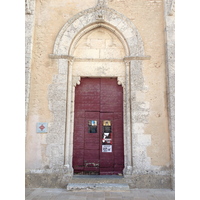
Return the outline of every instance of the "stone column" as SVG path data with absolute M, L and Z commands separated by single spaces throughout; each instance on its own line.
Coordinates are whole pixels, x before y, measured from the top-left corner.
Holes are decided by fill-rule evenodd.
M 143 124 L 146 122 L 146 116 L 144 116 L 144 114 L 139 108 L 137 105 L 136 100 L 136 92 L 138 91 L 142 91 L 144 87 L 144 82 L 142 72 L 142 61 L 140 60 L 131 60 L 130 63 L 130 103 L 131 117 L 130 115 L 131 121 L 131 136 L 132 144 L 131 148 L 132 154 L 133 170 L 132 173 L 134 173 L 138 171 L 138 170 L 142 170 L 142 168 L 145 168 L 145 165 L 141 163 L 141 156 L 138 152 L 140 145 L 138 144 L 138 140 L 137 138 L 139 133 L 137 129 L 136 131 L 136 126 L 140 125 L 140 126 L 141 129 L 144 126 L 141 126 Z
M 70 58 L 68 64 L 68 74 L 67 91 L 67 110 L 66 123 L 66 127 L 65 150 L 65 165 L 64 163 L 67 173 L 73 175 L 72 160 L 72 154 L 71 149 L 73 144 L 72 143 L 72 138 L 71 140 L 72 135 L 71 131 L 72 119 L 72 115 L 71 111 L 72 105 L 71 100 L 72 102 L 72 72 L 73 58 Z
M 29 104 L 30 88 L 31 70 L 32 52 L 33 42 L 34 28 L 35 10 L 35 0 L 26 0 L 25 3 L 25 42 L 25 118 L 27 118 Z
M 78 77 L 72 77 L 72 82 L 71 87 L 72 85 L 71 94 L 71 117 L 70 115 L 71 119 L 70 121 L 71 125 L 70 130 L 69 151 L 70 158 L 69 159 L 69 165 L 72 166 L 73 152 L 73 144 L 74 128 L 74 117 L 75 101 L 75 87 L 78 85 L 80 85 L 80 79 L 82 78 Z
M 59 167 L 64 165 L 65 151 L 64 152 L 65 146 L 65 128 L 66 118 L 67 94 L 68 70 L 68 60 L 66 59 L 61 59 L 53 61 L 58 63 L 58 74 L 54 75 L 53 80 L 51 85 L 49 85 L 48 95 L 49 103 L 49 109 L 52 113 L 54 117 L 53 118 L 52 122 L 49 123 L 49 131 L 46 137 L 47 137 L 47 155 L 49 160 L 49 164 L 50 168 L 53 167 Z
M 126 177 L 126 175 L 131 175 L 132 171 L 132 148 L 131 129 L 131 122 L 130 117 L 131 113 L 130 100 L 130 63 L 129 61 L 125 61 L 126 72 L 125 79 L 125 120 L 124 118 L 125 122 L 124 137 L 124 142 L 125 162 L 125 167 L 123 171 L 123 173 Z

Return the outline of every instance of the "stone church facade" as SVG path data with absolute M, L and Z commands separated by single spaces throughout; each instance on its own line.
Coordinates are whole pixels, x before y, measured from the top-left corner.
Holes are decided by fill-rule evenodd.
M 174 188 L 175 171 L 174 146 L 175 141 L 174 84 L 174 30 L 175 0 L 88 0 L 84 1 L 74 0 L 26 0 L 26 108 L 26 187 L 65 187 L 75 173 L 84 174 L 115 174 L 122 175 L 127 182 L 138 188 Z M 106 131 L 104 122 L 112 123 L 112 137 L 108 140 L 110 144 L 105 147 L 112 147 L 105 153 L 103 149 L 102 136 Z M 92 121 L 96 126 L 96 132 L 88 134 L 88 124 Z M 89 154 L 90 163 L 84 159 Z M 111 88 L 117 88 L 115 94 Z M 107 163 L 111 158 L 114 163 Z M 120 115 L 122 121 L 117 121 Z M 98 142 L 93 142 L 95 137 Z M 95 84 L 99 85 L 95 90 Z M 121 105 L 121 111 L 117 110 Z M 116 139 L 121 137 L 120 142 Z M 118 96 L 120 90 L 122 95 Z

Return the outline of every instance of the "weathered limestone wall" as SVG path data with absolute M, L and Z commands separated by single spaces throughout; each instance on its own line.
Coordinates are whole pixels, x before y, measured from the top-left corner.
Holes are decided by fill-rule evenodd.
M 164 15 L 164 6 L 162 0 L 148 1 L 150 0 L 126 0 L 114 1 L 110 0 L 109 6 L 113 8 L 119 12 L 130 18 L 138 29 L 141 36 L 143 40 L 145 52 L 146 55 L 150 55 L 151 59 L 148 61 L 143 61 L 143 74 L 145 81 L 145 85 L 147 86 L 147 90 L 143 92 L 138 92 L 136 98 L 138 101 L 145 101 L 150 107 L 150 111 L 149 115 L 148 122 L 145 126 L 145 134 L 151 134 L 151 144 L 148 148 L 147 153 L 148 157 L 152 159 L 151 160 L 152 165 L 161 166 L 166 165 L 170 165 L 169 136 L 168 124 L 166 90 L 166 79 L 165 50 L 165 37 L 164 30 L 165 26 Z
M 74 48 L 73 56 L 81 58 L 96 58 L 105 59 L 114 57 L 123 60 L 110 63 L 92 62 L 95 68 L 93 72 L 87 67 L 92 64 L 89 62 L 79 62 L 63 59 L 50 59 L 49 55 L 53 53 L 55 42 L 59 32 L 69 19 L 78 13 L 86 9 L 96 6 L 98 0 L 89 0 L 85 1 L 73 0 L 43 0 L 41 1 L 36 1 L 35 14 L 34 40 L 32 53 L 31 80 L 29 108 L 27 118 L 26 155 L 27 187 L 35 186 L 48 187 L 64 186 L 70 178 L 69 176 L 69 170 L 64 167 L 67 162 L 65 141 L 71 138 L 65 138 L 66 121 L 70 119 L 66 117 L 67 103 L 68 79 L 69 65 L 73 64 L 72 75 L 76 77 L 89 75 L 94 76 L 109 76 L 109 73 L 117 77 L 122 77 L 121 81 L 125 82 L 126 69 L 130 66 L 131 82 L 131 87 L 136 89 L 131 94 L 133 104 L 131 111 L 132 133 L 133 137 L 128 137 L 132 145 L 132 152 L 129 165 L 134 167 L 130 171 L 129 178 L 131 183 L 138 187 L 170 187 L 170 172 L 171 168 L 170 145 L 170 138 L 168 122 L 167 80 L 165 38 L 164 0 L 111 0 L 107 1 L 107 5 L 111 8 L 122 14 L 131 20 L 138 30 L 143 42 L 145 55 L 150 55 L 152 59 L 140 61 L 134 60 L 124 63 L 123 59 L 126 55 L 127 51 L 117 37 L 112 33 L 102 28 L 98 28 L 84 35 Z M 44 134 L 36 133 L 36 122 L 48 122 L 49 128 L 48 133 Z M 98 31 L 105 32 L 104 42 L 98 40 L 99 35 Z M 121 23 L 121 30 L 128 34 L 128 27 L 124 27 Z M 74 87 L 80 79 L 72 79 Z M 126 42 L 129 44 L 135 42 L 131 40 Z M 70 45 L 66 43 L 66 49 Z M 134 50 L 130 55 L 134 56 Z M 137 67 L 140 71 L 134 71 Z M 133 47 L 138 45 L 133 43 Z M 65 48 L 60 50 L 65 52 Z M 91 19 L 83 19 L 86 21 Z
M 52 120 L 51 111 L 50 113 L 48 102 L 48 86 L 52 83 L 52 79 L 58 70 L 57 61 L 49 59 L 48 55 L 52 53 L 53 47 L 57 34 L 68 19 L 83 9 L 87 9 L 91 6 L 95 5 L 95 0 L 86 2 L 61 0 L 53 1 L 44 0 L 42 1 L 36 1 L 35 16 L 35 24 L 34 39 L 32 55 L 31 80 L 30 98 L 28 118 L 27 122 L 26 153 L 26 168 L 29 170 L 41 169 L 50 164 L 46 154 L 47 134 L 36 134 L 36 122 L 48 122 Z M 63 128 L 58 125 L 56 128 Z

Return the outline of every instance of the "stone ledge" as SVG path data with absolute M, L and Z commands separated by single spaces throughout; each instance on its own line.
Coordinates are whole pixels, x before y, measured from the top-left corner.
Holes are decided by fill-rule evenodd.
M 68 55 L 61 55 L 53 54 L 49 54 L 49 58 L 54 59 L 63 59 L 72 60 L 76 62 L 122 62 L 134 60 L 150 60 L 151 58 L 151 56 L 128 56 L 120 59 L 114 58 L 78 58 Z
M 138 188 L 165 189 L 171 189 L 171 176 L 169 175 L 156 175 L 143 174 L 139 175 L 133 175 L 121 178 L 118 182 L 115 180 L 109 182 L 104 180 L 94 182 L 91 180 L 85 183 L 92 184 L 96 184 L 94 183 L 103 184 L 127 184 L 132 188 Z M 58 173 L 60 172 L 56 173 L 48 173 L 50 174 L 44 173 L 27 173 L 25 176 L 25 184 L 26 188 L 65 188 L 66 190 L 67 184 L 73 183 L 73 177 L 69 176 L 64 173 Z M 75 183 L 79 183 L 74 181 Z
M 150 60 L 151 58 L 151 56 L 128 56 L 124 58 L 124 61 L 128 61 L 137 60 Z

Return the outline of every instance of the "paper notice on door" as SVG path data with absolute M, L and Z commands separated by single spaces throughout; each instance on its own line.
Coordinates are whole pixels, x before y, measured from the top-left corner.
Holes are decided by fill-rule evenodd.
M 112 152 L 112 145 L 102 145 L 102 152 Z

